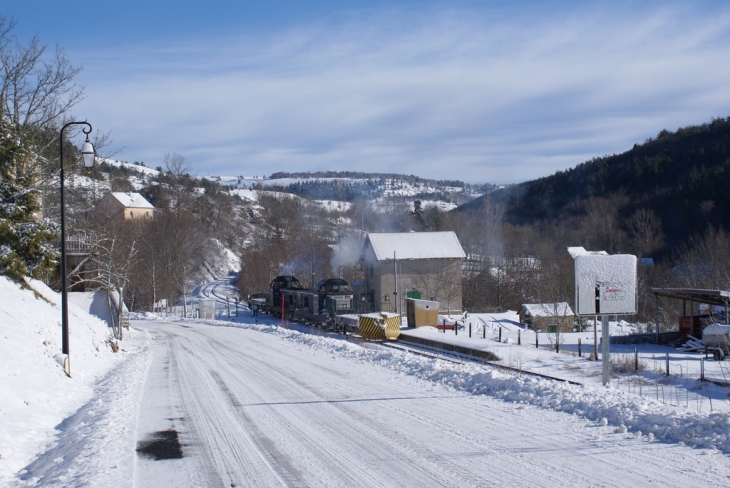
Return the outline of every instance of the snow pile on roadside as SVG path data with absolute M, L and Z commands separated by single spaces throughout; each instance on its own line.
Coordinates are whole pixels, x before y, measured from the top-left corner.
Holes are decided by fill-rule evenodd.
M 94 396 L 65 419 L 58 428 L 60 433 L 48 450 L 28 464 L 18 476 L 16 486 L 121 486 L 129 486 L 134 476 L 136 433 L 139 401 L 153 355 L 154 338 L 146 332 L 131 328 L 125 335 L 125 339 L 121 344 L 119 359 L 109 371 L 94 384 Z
M 147 320 L 145 321 L 160 320 L 162 317 L 158 313 L 152 312 L 130 312 L 129 315 L 130 320 Z M 172 316 L 167 318 L 167 320 L 175 320 L 178 318 Z
M 537 406 L 543 408 L 570 413 L 599 423 L 604 419 L 620 431 L 626 430 L 646 439 L 683 444 L 699 448 L 714 449 L 730 455 L 730 416 L 724 413 L 701 414 L 691 412 L 644 397 L 639 397 L 622 391 L 578 385 L 532 377 L 521 377 L 491 369 L 487 365 L 471 364 L 462 365 L 422 357 L 394 350 L 390 351 L 364 348 L 356 344 L 339 339 L 303 334 L 292 330 L 262 325 L 242 324 L 237 326 L 257 329 L 280 336 L 284 339 L 314 348 L 332 355 L 375 362 L 391 370 L 447 385 L 463 392 L 486 395 L 506 401 Z
M 72 378 L 68 378 L 54 357 L 61 352 L 61 326 L 60 296 L 41 282 L 29 279 L 24 289 L 0 275 L 0 356 L 3 366 L 0 370 L 0 483 L 22 468 L 51 441 L 56 433 L 53 428 L 91 398 L 93 383 L 114 364 L 117 357 L 106 343 L 109 337 L 107 324 L 69 303 L 70 359 Z

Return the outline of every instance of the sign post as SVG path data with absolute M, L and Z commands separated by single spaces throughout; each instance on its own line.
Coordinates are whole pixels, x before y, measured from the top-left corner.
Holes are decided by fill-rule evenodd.
M 601 316 L 602 330 L 602 366 L 603 386 L 610 385 L 610 376 L 609 315 L 637 314 L 637 261 L 635 256 L 626 254 L 608 255 L 605 251 L 591 252 L 587 251 L 581 247 L 573 247 L 567 249 L 575 261 L 575 297 L 576 313 L 580 316 Z

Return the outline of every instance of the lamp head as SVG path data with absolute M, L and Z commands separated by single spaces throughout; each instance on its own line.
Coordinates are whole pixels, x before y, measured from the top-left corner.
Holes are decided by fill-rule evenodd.
M 85 168 L 89 169 L 93 167 L 95 163 L 95 152 L 93 146 L 87 138 L 85 142 L 82 147 L 81 153 L 82 155 Z

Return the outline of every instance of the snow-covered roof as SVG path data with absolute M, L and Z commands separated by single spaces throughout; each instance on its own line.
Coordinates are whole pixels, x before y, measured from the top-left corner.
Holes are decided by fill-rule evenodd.
M 585 250 L 582 246 L 578 246 L 574 247 L 568 247 L 567 250 L 571 256 L 574 260 L 577 256 L 592 255 L 608 255 L 607 251 L 589 251 Z
M 152 209 L 154 208 L 143 196 L 138 193 L 130 192 L 127 193 L 123 192 L 112 192 L 112 196 L 116 198 L 124 207 L 129 208 L 147 208 Z
M 556 303 L 526 304 L 522 304 L 522 307 L 533 317 L 571 316 L 575 315 L 567 302 L 558 302 Z
M 368 239 L 378 261 L 394 259 L 394 254 L 397 260 L 466 258 L 465 253 L 455 233 L 451 231 L 447 232 L 393 233 L 368 233 Z

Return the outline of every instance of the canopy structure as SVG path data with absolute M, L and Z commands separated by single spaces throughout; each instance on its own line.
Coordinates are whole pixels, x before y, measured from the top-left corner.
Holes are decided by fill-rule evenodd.
M 727 306 L 730 301 L 730 291 L 721 290 L 701 289 L 669 288 L 652 288 L 652 292 L 657 296 L 682 300 L 721 306 Z
M 715 289 L 668 288 L 651 288 L 655 296 L 656 305 L 655 309 L 656 313 L 655 323 L 657 332 L 657 343 L 659 338 L 658 315 L 658 297 L 683 300 L 683 316 L 687 316 L 686 305 L 688 300 L 690 303 L 690 329 L 694 328 L 694 303 L 700 303 L 725 307 L 726 317 L 728 312 L 728 306 L 730 303 L 730 291 Z M 696 333 L 693 329 L 692 334 Z

